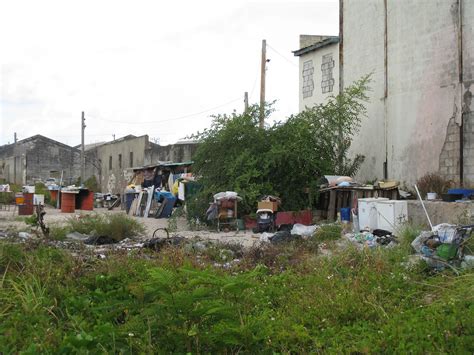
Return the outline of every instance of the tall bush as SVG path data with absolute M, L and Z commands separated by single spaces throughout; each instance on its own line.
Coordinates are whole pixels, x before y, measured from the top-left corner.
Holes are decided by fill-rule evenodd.
M 353 136 L 359 131 L 361 119 L 366 115 L 365 103 L 368 98 L 366 94 L 370 79 L 368 75 L 347 88 L 339 95 L 330 97 L 324 104 L 320 104 L 263 129 L 259 129 L 259 105 L 253 105 L 244 113 L 223 114 L 215 116 L 210 128 L 194 135 L 201 143 L 194 157 L 194 168 L 204 187 L 199 197 L 208 201 L 214 193 L 229 190 L 238 192 L 243 198 L 242 206 L 245 212 L 255 211 L 255 201 L 262 195 L 269 194 L 281 196 L 283 203 L 283 208 L 289 210 L 301 209 L 310 206 L 316 194 L 319 178 L 326 174 L 354 175 L 365 157 L 360 155 L 350 158 L 349 151 Z M 272 112 L 271 104 L 266 107 L 267 116 Z

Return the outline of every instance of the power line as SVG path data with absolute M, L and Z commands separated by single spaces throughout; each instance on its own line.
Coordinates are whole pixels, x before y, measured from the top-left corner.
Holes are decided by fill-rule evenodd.
M 273 51 L 288 62 L 292 65 L 296 67 L 300 67 L 298 65 L 293 62 L 285 56 L 283 55 L 270 45 L 267 42 L 267 46 Z
M 159 123 L 166 122 L 183 119 L 202 114 L 225 106 L 237 101 L 241 101 L 241 97 L 239 97 L 223 104 L 204 110 L 196 113 L 180 116 L 174 118 L 162 120 L 150 121 L 135 122 L 121 121 L 111 120 L 102 118 L 94 117 L 95 119 L 103 121 L 116 123 L 127 124 L 134 124 L 132 125 L 141 124 Z

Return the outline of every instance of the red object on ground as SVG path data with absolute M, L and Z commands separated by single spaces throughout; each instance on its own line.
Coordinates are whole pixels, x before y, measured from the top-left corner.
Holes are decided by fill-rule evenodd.
M 246 230 L 247 229 L 252 229 L 257 227 L 257 223 L 256 219 L 254 219 L 248 216 L 244 216 L 244 221 Z
M 23 204 L 19 205 L 18 206 L 19 215 L 32 215 L 33 213 L 34 208 L 33 201 L 33 195 L 35 194 L 29 193 L 23 193 L 24 200 Z
M 295 212 L 294 211 L 282 212 L 278 212 L 276 218 L 276 225 L 279 226 L 285 224 L 295 224 L 297 223 L 305 225 L 312 225 L 312 214 L 311 210 L 304 210 Z
M 66 213 L 74 213 L 75 211 L 75 198 L 76 194 L 72 193 L 68 193 L 62 192 L 61 195 L 61 212 Z
M 56 202 L 58 197 L 58 190 L 50 190 L 51 200 L 52 202 Z
M 80 208 L 82 210 L 93 210 L 94 204 L 94 194 L 92 191 L 88 191 L 88 193 L 83 195 L 82 198 L 82 202 Z

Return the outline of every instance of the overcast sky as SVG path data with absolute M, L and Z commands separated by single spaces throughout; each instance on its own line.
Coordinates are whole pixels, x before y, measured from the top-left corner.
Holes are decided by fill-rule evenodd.
M 211 121 L 210 114 L 244 110 L 243 95 L 248 90 L 251 104 L 259 101 L 261 40 L 266 39 L 268 44 L 267 101 L 278 100 L 272 119 L 280 120 L 298 111 L 298 60 L 290 51 L 298 49 L 299 34 L 338 35 L 338 0 L 278 1 L 255 0 L 251 1 L 117 1 L 17 0 L 0 2 L 0 145 L 13 142 L 14 131 L 21 140 L 38 133 L 71 145 L 79 144 L 81 110 L 86 114 L 86 143 L 108 141 L 129 134 L 148 134 L 150 138 L 158 138 L 162 144 L 169 144 L 208 126 Z

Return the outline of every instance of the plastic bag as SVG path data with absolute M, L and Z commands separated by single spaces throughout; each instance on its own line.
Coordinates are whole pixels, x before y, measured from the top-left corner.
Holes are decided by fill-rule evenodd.
M 305 226 L 307 225 L 299 224 L 295 224 L 292 229 L 291 232 L 292 235 L 300 235 L 304 237 L 308 237 L 312 236 L 319 227 L 320 226 L 315 225 Z

